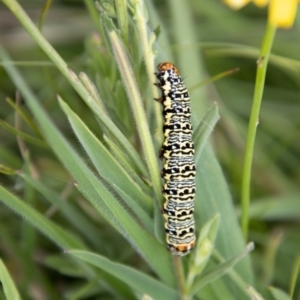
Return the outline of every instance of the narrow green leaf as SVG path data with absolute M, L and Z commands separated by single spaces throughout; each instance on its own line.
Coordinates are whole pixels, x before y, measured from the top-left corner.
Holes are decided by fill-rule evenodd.
M 8 147 L 7 148 L 3 142 L 3 145 L 0 144 L 0 160 L 4 162 L 11 167 L 16 169 L 17 168 L 21 168 L 23 162 L 19 155 L 17 155 L 17 153 L 12 152 Z
M 277 197 L 273 196 L 274 197 L 267 197 L 256 199 L 252 201 L 250 206 L 249 215 L 252 218 L 259 218 L 263 220 L 276 221 L 280 221 L 285 220 L 289 221 L 294 220 L 299 220 L 300 212 L 300 202 L 299 204 L 300 195 L 298 192 L 293 194 L 287 194 L 281 195 Z
M 248 286 L 247 289 L 247 291 L 251 299 L 252 300 L 264 300 L 264 299 L 252 286 Z
M 0 201 L 7 205 L 11 209 L 32 225 L 50 239 L 61 248 L 65 250 L 68 249 L 86 249 L 86 247 L 79 241 L 46 218 L 24 202 L 0 186 Z M 90 278 L 88 279 L 95 278 L 96 275 L 93 269 L 86 265 L 82 263 L 79 264 L 84 273 L 81 275 Z M 114 280 L 111 280 L 111 278 L 106 278 L 109 283 L 113 284 Z M 73 268 L 77 270 L 77 265 Z
M 96 1 L 95 3 L 96 7 L 100 12 L 104 12 L 108 14 L 108 16 L 112 18 L 116 18 L 117 17 L 116 10 L 113 4 L 110 0 L 103 0 L 100 2 Z
M 37 146 L 44 148 L 49 148 L 49 147 L 45 142 L 30 135 L 26 133 L 16 129 L 14 127 L 7 123 L 2 120 L 0 120 L 0 126 L 1 126 L 8 131 L 20 137 L 26 141 Z
M 135 78 L 127 56 L 121 41 L 120 40 L 115 31 L 111 31 L 109 34 L 113 49 L 118 65 L 124 85 L 133 113 L 134 118 L 137 125 L 137 128 L 150 174 L 156 199 L 154 213 L 155 234 L 157 238 L 162 239 L 163 231 L 163 222 L 160 210 L 162 201 L 161 184 L 161 179 L 156 154 L 150 133 L 145 112 L 143 106 L 140 93 L 137 86 L 136 80 Z
M 85 72 L 80 72 L 79 77 L 84 86 L 97 104 L 99 105 L 101 109 L 104 113 L 108 114 L 104 104 L 96 87 L 91 81 Z
M 76 74 L 69 69 L 69 76 L 75 89 L 79 92 L 80 90 L 82 95 L 83 99 L 90 108 L 94 113 L 101 123 L 108 131 L 120 144 L 129 156 L 134 164 L 138 167 L 142 174 L 147 174 L 148 172 L 143 161 L 140 158 L 140 156 L 134 147 L 130 143 L 127 139 L 119 129 L 112 121 L 105 112 L 101 110 L 100 106 L 95 102 L 86 89 L 82 91 L 83 85 L 79 80 Z
M 8 175 L 14 175 L 18 173 L 18 170 L 13 169 L 7 166 L 0 164 L 0 173 Z
M 148 214 L 143 211 L 139 206 L 136 205 L 132 206 L 134 207 L 130 206 L 130 210 L 134 211 L 133 218 L 137 219 L 137 222 L 141 224 L 146 230 L 152 234 L 154 234 L 153 229 L 153 221 Z M 134 203 L 134 200 L 127 194 L 116 185 L 115 184 L 114 188 L 120 196 L 124 199 L 126 203 Z
M 83 244 L 67 233 L 59 227 L 50 221 L 23 201 L 12 194 L 7 190 L 4 187 L 0 186 L 0 201 L 7 205 L 8 207 L 44 234 L 55 243 L 60 247 L 65 250 L 66 249 L 75 248 L 84 249 Z
M 105 135 L 104 134 L 104 139 L 108 145 L 111 153 L 112 153 L 118 162 L 122 165 L 124 172 L 126 172 L 131 179 L 132 180 L 138 184 L 147 195 L 152 195 L 153 193 L 151 187 L 145 183 L 146 178 L 142 179 L 134 170 L 127 155 L 122 150 L 114 141 L 110 139 Z M 150 203 L 153 204 L 153 202 Z
M 196 294 L 197 292 L 207 284 L 216 280 L 220 277 L 222 276 L 232 269 L 235 264 L 237 263 L 251 251 L 254 249 L 254 243 L 252 242 L 247 245 L 247 246 L 245 250 L 229 260 L 213 268 L 209 271 L 205 273 L 197 279 L 196 280 L 191 292 L 192 295 Z
M 21 300 L 21 298 L 10 275 L 6 268 L 1 259 L 0 260 L 0 279 L 5 296 L 7 300 Z
M 200 87 L 204 87 L 204 86 L 212 83 L 223 78 L 224 77 L 231 75 L 235 73 L 239 72 L 240 69 L 238 68 L 233 68 L 235 69 L 231 69 L 213 76 L 214 77 L 210 77 L 199 83 L 191 87 L 189 87 L 189 92 L 192 93 L 196 90 L 200 88 Z
M 294 263 L 293 264 L 293 268 L 291 277 L 290 284 L 289 294 L 291 299 L 293 298 L 295 287 L 297 283 L 297 279 L 299 275 L 300 267 L 300 255 L 298 255 Z
M 73 256 L 64 254 L 56 255 L 47 255 L 43 261 L 43 264 L 49 268 L 62 275 L 76 279 L 85 279 L 79 282 L 92 282 L 96 283 L 97 287 L 95 288 L 102 290 L 106 292 L 110 291 L 113 296 L 114 294 L 114 299 L 126 300 L 127 299 L 134 299 L 131 290 L 125 284 L 115 277 L 105 272 L 100 269 L 95 268 L 89 264 L 78 259 Z M 95 272 L 97 276 L 89 277 L 87 278 L 86 274 L 82 270 L 82 268 L 78 267 L 82 264 L 96 271 Z M 78 300 L 82 298 L 73 298 L 72 299 L 72 295 L 76 292 L 73 289 L 75 286 L 65 294 L 64 293 L 65 299 L 70 299 Z M 78 263 L 74 265 L 74 261 Z
M 51 255 L 47 255 L 43 261 L 43 265 L 54 270 L 60 274 L 65 275 L 69 277 L 76 278 L 83 278 L 86 276 L 85 275 L 80 267 L 75 264 L 74 266 L 74 261 L 73 257 L 69 256 L 66 257 L 65 253 L 61 254 Z
M 216 124 L 220 117 L 218 111 L 218 107 L 216 103 L 215 103 L 213 107 L 208 110 L 203 118 L 200 122 L 195 130 L 193 135 L 193 139 L 195 146 L 195 162 L 197 162 L 199 158 L 205 144 L 208 138 L 212 132 L 214 128 L 215 124 Z
M 195 206 L 196 224 L 198 228 L 208 220 L 213 214 L 218 213 L 220 214 L 220 225 L 218 235 L 216 240 L 215 247 L 222 254 L 226 260 L 234 255 L 243 248 L 245 243 L 238 222 L 230 193 L 221 169 L 215 156 L 214 155 L 210 146 L 206 144 L 196 165 L 197 172 L 196 181 L 197 190 L 195 200 Z M 250 285 L 252 282 L 252 270 L 249 257 L 248 259 L 247 257 L 236 266 L 236 270 Z
M 13 107 L 26 123 L 30 126 L 37 136 L 41 139 L 43 139 L 43 137 L 39 129 L 33 121 L 31 117 L 18 105 L 11 99 L 10 98 L 6 98 L 6 100 L 9 104 L 12 108 Z
M 117 14 L 117 18 L 120 32 L 121 32 L 121 36 L 124 42 L 124 44 L 128 46 L 129 39 L 128 38 L 128 20 L 126 2 L 128 1 L 120 0 L 115 0 L 115 5 Z
M 199 235 L 192 259 L 190 261 L 189 268 L 189 272 L 187 278 L 187 286 L 189 290 L 191 288 L 195 277 L 200 274 L 204 269 L 211 255 L 214 245 L 220 221 L 220 215 L 216 214 L 202 227 Z
M 291 300 L 291 299 L 287 293 L 277 288 L 273 287 L 269 287 L 269 289 L 273 297 L 277 300 Z
M 44 18 L 45 20 L 46 15 L 50 8 L 52 3 L 52 0 L 46 0 L 43 6 L 39 19 L 38 26 L 39 30 L 43 31 L 42 30 L 42 27 L 44 23 Z
M 94 237 L 98 235 L 98 230 L 90 221 L 76 206 L 72 205 L 66 200 L 61 198 L 60 195 L 54 192 L 39 181 L 35 180 L 29 176 L 25 174 L 21 173 L 20 176 L 30 185 L 44 196 L 48 201 L 56 206 L 59 210 L 74 227 L 80 232 L 93 244 L 97 247 L 101 246 L 101 242 Z
M 149 33 L 148 22 L 149 18 L 147 9 L 145 1 L 129 1 L 127 2 L 130 3 L 129 8 L 131 9 L 138 33 L 139 33 L 139 43 L 138 47 L 141 47 L 143 52 L 143 58 L 147 73 L 150 84 L 152 97 L 147 97 L 144 99 L 144 103 L 148 116 L 152 118 L 154 112 L 155 121 L 153 120 L 159 130 L 163 127 L 163 120 L 161 110 L 161 106 L 159 103 L 153 104 L 153 98 L 159 98 L 160 90 L 153 84 L 157 79 L 155 75 L 155 63 L 154 61 L 157 53 L 154 51 L 155 46 L 153 45 L 156 41 L 156 35 L 153 33 Z
M 129 195 L 125 199 L 128 205 L 142 220 L 146 220 L 149 225 L 151 221 L 149 216 L 145 210 L 151 208 L 148 202 L 148 208 L 143 200 L 145 197 L 139 186 L 133 182 L 129 176 L 123 170 L 119 164 L 106 148 L 95 136 L 80 119 L 70 108 L 66 103 L 60 100 L 60 104 L 68 118 L 74 131 L 85 150 L 93 162 L 100 176 L 108 181 L 113 187 L 117 187 L 125 195 Z
M 155 299 L 176 299 L 178 296 L 176 291 L 168 287 L 156 280 L 147 275 L 132 268 L 118 263 L 115 263 L 102 256 L 91 253 L 89 252 L 72 250 L 67 252 L 68 253 L 103 270 L 108 273 L 118 278 L 122 281 L 126 283 L 135 290 L 143 294 L 149 295 Z
M 120 40 L 117 35 L 115 31 L 110 32 L 110 37 L 114 52 L 122 78 L 131 106 L 143 148 L 144 153 L 153 183 L 153 187 L 157 198 L 159 200 L 162 198 L 161 193 L 161 180 L 159 174 L 159 170 L 156 155 L 152 141 L 146 117 L 141 98 L 134 75 L 127 56 L 121 41 Z

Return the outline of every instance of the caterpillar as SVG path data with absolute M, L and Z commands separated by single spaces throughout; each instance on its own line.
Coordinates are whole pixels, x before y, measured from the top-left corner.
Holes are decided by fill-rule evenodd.
M 163 195 L 165 199 L 162 210 L 165 221 L 166 240 L 169 251 L 174 255 L 185 256 L 195 245 L 196 237 L 195 237 L 194 204 L 194 199 L 196 190 L 195 181 L 196 169 L 194 161 L 194 145 L 192 139 L 192 132 L 190 101 L 189 94 L 182 79 L 179 74 L 178 70 L 171 62 L 164 62 L 157 66 L 158 71 L 155 74 L 159 82 L 154 84 L 161 89 L 162 94 L 161 98 L 155 100 L 159 101 L 163 107 L 164 124 L 163 128 L 164 136 L 164 141 L 159 154 L 160 158 L 164 160 L 164 165 L 160 175 L 164 178 Z

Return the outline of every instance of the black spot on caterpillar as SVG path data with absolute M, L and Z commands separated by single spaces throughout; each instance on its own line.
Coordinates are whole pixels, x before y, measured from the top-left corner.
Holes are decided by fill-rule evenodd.
M 165 122 L 163 128 L 165 140 L 160 150 L 159 156 L 165 160 L 161 174 L 165 181 L 163 191 L 165 202 L 162 209 L 165 220 L 166 239 L 168 247 L 172 254 L 182 256 L 188 254 L 195 245 L 196 237 L 195 238 L 194 205 L 194 199 L 196 190 L 195 183 L 196 170 L 194 160 L 194 145 L 192 139 L 192 125 L 190 119 L 191 115 L 189 94 L 177 69 L 171 62 L 160 63 L 157 67 L 158 71 L 156 74 L 159 83 L 154 84 L 162 90 L 162 97 L 156 100 L 163 104 L 163 114 Z

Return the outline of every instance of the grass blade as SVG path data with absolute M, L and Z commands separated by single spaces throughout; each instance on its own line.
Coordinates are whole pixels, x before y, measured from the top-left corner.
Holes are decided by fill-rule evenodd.
M 274 197 L 267 197 L 256 199 L 251 204 L 249 212 L 249 216 L 254 219 L 259 218 L 263 220 L 274 221 L 281 221 L 285 220 L 290 221 L 295 220 L 295 221 L 299 220 L 300 210 L 300 202 L 299 204 L 300 194 L 298 193 L 289 194 L 281 195 L 277 197 L 273 196 Z
M 3 291 L 4 289 L 4 294 L 7 300 L 21 300 L 21 298 L 10 275 L 6 268 L 1 259 L 0 260 L 0 280 L 2 285 Z
M 1 126 L 8 131 L 15 135 L 20 137 L 26 141 L 34 145 L 44 148 L 49 148 L 49 147 L 45 142 L 30 135 L 22 131 L 15 129 L 14 127 L 7 123 L 2 120 L 0 120 L 0 126 Z
M 213 250 L 214 245 L 220 222 L 220 215 L 216 214 L 202 227 L 196 244 L 195 252 L 193 257 L 190 261 L 189 272 L 187 278 L 187 288 L 190 289 L 193 283 L 195 277 L 200 274 L 204 269 L 207 264 Z
M 11 107 L 13 107 L 22 118 L 32 129 L 39 138 L 43 140 L 43 137 L 39 129 L 30 117 L 20 106 L 21 105 L 16 104 L 12 99 L 8 98 L 6 98 L 6 100 Z
M 208 138 L 212 132 L 215 125 L 219 119 L 220 117 L 218 111 L 218 107 L 216 103 L 215 103 L 213 107 L 208 110 L 205 115 L 201 121 L 198 125 L 194 132 L 193 137 L 194 142 L 195 146 L 195 162 L 197 162 L 199 158 L 205 144 Z
M 128 204 L 137 215 L 141 215 L 141 217 L 146 219 L 150 217 L 145 212 L 146 208 L 149 212 L 150 206 L 151 208 L 150 198 L 145 196 L 139 186 L 128 177 L 119 164 L 110 153 L 107 149 L 96 137 L 70 108 L 60 97 L 60 105 L 64 111 L 74 131 L 85 150 L 93 162 L 100 176 L 113 185 L 115 185 L 126 194 L 130 196 L 129 202 Z M 150 201 L 147 204 L 146 200 Z
M 216 241 L 215 248 L 227 259 L 235 255 L 237 251 L 242 251 L 244 246 L 244 242 L 237 218 L 230 194 L 223 174 L 219 164 L 216 159 L 209 145 L 206 145 L 202 151 L 201 156 L 196 165 L 197 171 L 196 181 L 197 191 L 195 201 L 195 210 L 197 227 L 206 222 L 214 214 L 219 213 L 221 217 L 219 231 Z M 246 257 L 243 261 L 240 262 L 236 268 L 236 270 L 250 285 L 252 282 L 252 271 L 249 258 Z
M 291 299 L 288 294 L 281 290 L 277 288 L 273 287 L 269 287 L 269 289 L 275 300 L 291 300 Z
M 73 237 L 72 237 L 56 225 L 47 219 L 20 199 L 15 196 L 1 186 L 0 187 L 0 201 L 7 205 L 9 208 L 26 220 L 32 225 L 47 236 L 54 242 L 63 249 L 77 248 L 84 249 L 83 243 L 81 243 Z
M 161 179 L 157 159 L 147 121 L 141 98 L 134 75 L 124 48 L 116 32 L 112 31 L 109 34 L 114 52 L 122 78 L 130 103 L 137 126 L 137 128 L 147 163 L 152 182 L 155 195 L 157 200 L 154 213 L 155 217 L 155 233 L 158 238 L 161 239 L 163 234 L 163 223 L 160 209 L 162 201 L 161 184 Z
M 40 193 L 51 203 L 56 206 L 59 210 L 74 227 L 78 229 L 78 231 L 82 233 L 90 242 L 96 246 L 99 246 L 99 242 L 97 239 L 95 242 L 95 236 L 97 236 L 97 229 L 83 213 L 79 209 L 72 205 L 66 200 L 61 198 L 60 195 L 54 192 L 39 181 L 35 180 L 26 174 L 20 174 L 21 177 L 31 186 Z
M 162 199 L 161 191 L 161 182 L 159 174 L 159 170 L 155 151 L 153 145 L 147 121 L 145 112 L 143 106 L 140 93 L 130 65 L 129 60 L 123 47 L 122 43 L 118 37 L 115 31 L 110 32 L 110 37 L 114 52 L 122 78 L 132 109 L 137 126 L 144 153 L 150 173 L 152 180 L 155 193 L 158 200 Z
M 140 293 L 149 295 L 155 299 L 177 299 L 177 292 L 154 279 L 149 276 L 130 267 L 117 263 L 115 263 L 102 256 L 91 253 L 89 252 L 72 250 L 67 252 L 68 253 L 103 270 L 108 273 L 118 278 Z
M 245 250 L 234 257 L 218 266 L 215 267 L 211 270 L 201 276 L 196 280 L 191 292 L 192 295 L 196 294 L 197 292 L 207 284 L 216 280 L 220 277 L 227 273 L 230 269 L 251 251 L 255 248 L 254 247 L 253 241 L 247 245 L 247 246 Z
M 248 286 L 247 288 L 247 292 L 249 295 L 251 299 L 252 300 L 264 300 L 264 299 L 252 286 Z

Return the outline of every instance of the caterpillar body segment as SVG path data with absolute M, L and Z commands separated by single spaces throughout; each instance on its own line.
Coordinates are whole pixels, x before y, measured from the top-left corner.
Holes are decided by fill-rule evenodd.
M 165 139 L 160 151 L 160 158 L 164 159 L 164 165 L 161 174 L 165 181 L 163 189 L 163 193 L 165 200 L 163 207 L 163 215 L 165 219 L 165 223 L 166 239 L 169 249 L 173 255 L 178 255 L 182 256 L 188 254 L 195 244 L 194 199 L 196 190 L 195 183 L 196 168 L 194 161 L 194 145 L 192 139 L 192 132 L 190 101 L 189 94 L 179 74 L 178 70 L 172 63 L 166 62 L 158 65 L 156 75 L 159 82 L 155 84 L 162 90 L 162 97 L 157 99 L 163 106 L 164 125 L 163 129 Z

